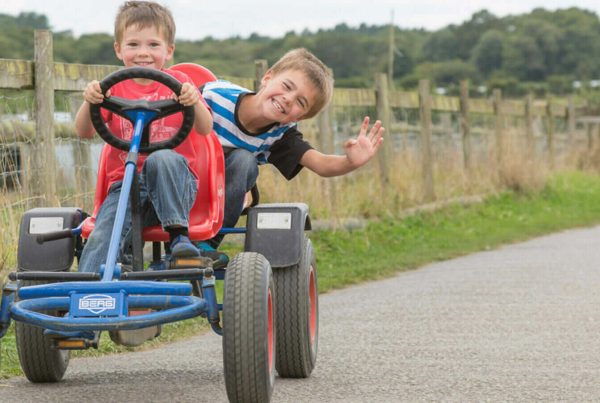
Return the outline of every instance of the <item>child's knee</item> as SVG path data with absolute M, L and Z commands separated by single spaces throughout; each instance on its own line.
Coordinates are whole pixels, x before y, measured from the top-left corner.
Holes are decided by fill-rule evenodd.
M 148 156 L 144 164 L 146 172 L 147 170 L 153 171 L 161 169 L 165 169 L 166 167 L 171 165 L 176 167 L 182 165 L 182 164 L 187 166 L 186 158 L 170 149 L 165 149 L 163 150 L 159 150 L 152 153 Z
M 258 164 L 255 156 L 250 152 L 244 149 L 237 149 L 233 151 L 234 155 L 230 156 L 233 160 L 231 165 L 239 172 L 245 172 L 251 175 L 258 175 Z

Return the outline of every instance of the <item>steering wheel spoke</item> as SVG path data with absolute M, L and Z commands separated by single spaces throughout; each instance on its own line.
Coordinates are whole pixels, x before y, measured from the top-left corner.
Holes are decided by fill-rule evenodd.
M 108 110 L 125 118 L 128 118 L 124 112 L 135 107 L 135 103 L 131 100 L 126 99 L 121 97 L 112 96 L 104 99 L 104 100 L 100 105 L 100 107 Z
M 149 102 L 149 108 L 156 111 L 157 115 L 155 119 L 158 119 L 179 112 L 183 112 L 186 107 L 181 104 L 177 101 L 172 99 L 162 100 Z

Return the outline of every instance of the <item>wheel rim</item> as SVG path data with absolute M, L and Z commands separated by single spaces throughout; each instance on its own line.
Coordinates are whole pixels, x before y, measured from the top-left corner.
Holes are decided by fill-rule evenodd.
M 310 268 L 309 279 L 309 291 L 310 311 L 309 322 L 310 340 L 311 346 L 314 342 L 316 337 L 317 327 L 317 295 L 316 282 L 314 270 L 313 266 L 311 264 Z
M 274 361 L 273 358 L 273 313 L 272 294 L 269 288 L 268 295 L 268 350 L 269 370 L 270 374 L 273 370 Z

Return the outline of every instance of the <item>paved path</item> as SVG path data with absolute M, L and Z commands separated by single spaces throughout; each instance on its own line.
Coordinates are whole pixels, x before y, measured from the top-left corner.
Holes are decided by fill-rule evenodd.
M 321 295 L 321 331 L 318 363 L 312 377 L 305 380 L 277 379 L 273 402 L 516 401 L 600 401 L 600 227 L 564 232 L 526 242 L 430 265 L 392 278 Z M 0 381 L 0 401 L 89 402 L 226 402 L 222 373 L 220 337 L 207 334 L 155 350 L 100 358 L 73 360 L 63 382 L 52 385 L 32 385 L 22 378 Z

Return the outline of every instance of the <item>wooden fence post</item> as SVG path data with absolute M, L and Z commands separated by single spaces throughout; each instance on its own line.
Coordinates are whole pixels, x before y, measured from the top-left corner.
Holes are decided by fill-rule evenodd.
M 471 147 L 470 119 L 469 102 L 469 80 L 462 80 L 460 83 L 460 123 L 462 134 L 463 158 L 464 168 L 469 174 L 472 166 L 471 157 L 472 150 Z
M 555 146 L 554 142 L 555 126 L 555 122 L 554 117 L 552 111 L 552 99 L 548 98 L 546 105 L 546 131 L 549 163 L 550 167 L 554 167 L 555 161 Z
M 501 103 L 502 101 L 502 94 L 500 89 L 493 89 L 493 100 L 495 119 L 495 128 L 496 150 L 496 161 L 498 165 L 498 169 L 502 176 L 503 169 L 502 167 L 504 155 L 504 133 L 503 135 L 504 116 Z
M 534 141 L 533 130 L 533 96 L 530 92 L 525 99 L 525 118 L 526 140 L 526 149 L 527 155 L 530 161 L 534 157 L 535 153 Z
M 333 106 L 331 102 L 330 104 L 323 108 L 317 116 L 316 115 L 319 134 L 318 139 L 319 147 L 324 153 L 329 154 L 335 154 L 335 137 L 333 127 Z
M 391 138 L 391 109 L 389 99 L 389 84 L 386 74 L 382 73 L 378 73 L 375 78 L 376 87 L 375 91 L 376 95 L 376 102 L 377 118 L 381 121 L 383 126 L 387 131 L 388 141 L 384 143 L 378 152 L 378 156 L 380 176 L 383 185 L 383 189 L 387 189 L 388 185 L 390 181 L 389 177 L 392 149 L 393 151 L 393 141 Z
M 93 170 L 91 159 L 91 148 L 88 140 L 83 140 L 78 136 L 73 141 L 72 150 L 72 154 L 75 167 L 74 171 L 75 175 L 75 195 L 74 202 L 75 206 L 80 207 L 88 211 L 93 208 L 94 186 L 95 180 L 92 174 Z M 84 100 L 80 93 L 72 94 L 67 98 L 71 116 L 74 122 L 77 111 Z
M 576 129 L 576 112 L 575 103 L 573 95 L 569 95 L 568 99 L 567 112 L 567 135 L 568 147 L 572 147 L 574 146 L 573 142 L 575 141 Z
M 30 193 L 33 197 L 33 206 L 55 205 L 59 203 L 56 191 L 56 176 L 57 178 L 54 139 L 54 70 L 52 33 L 48 30 L 36 30 L 34 34 L 35 113 L 36 133 L 33 142 L 33 152 L 32 161 Z
M 322 109 L 318 115 L 316 116 L 318 129 L 318 141 L 320 150 L 327 154 L 335 154 L 335 133 L 333 127 L 334 110 L 332 101 L 326 107 Z M 335 207 L 337 203 L 337 182 L 336 178 L 326 178 L 321 181 L 321 186 L 328 203 L 328 207 L 332 215 L 335 211 Z
M 261 83 L 262 78 L 268 69 L 268 64 L 267 60 L 261 59 L 257 60 L 255 60 L 255 71 L 254 90 L 257 91 L 260 89 Z
M 422 162 L 423 195 L 425 203 L 435 200 L 433 177 L 432 144 L 431 146 L 432 126 L 432 103 L 430 93 L 429 80 L 419 80 L 419 99 L 420 121 L 421 128 L 420 133 L 420 142 Z
M 595 146 L 595 144 L 592 133 L 593 127 L 593 123 L 589 122 L 586 122 L 586 129 L 588 149 L 589 153 L 591 154 Z M 586 107 L 586 115 L 591 115 L 591 111 L 592 109 L 591 105 L 591 101 L 588 99 Z

